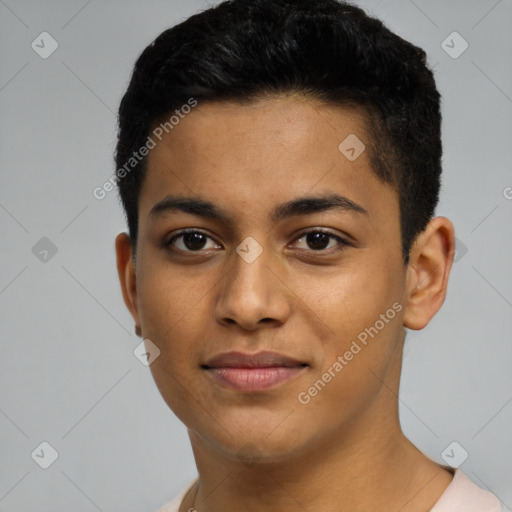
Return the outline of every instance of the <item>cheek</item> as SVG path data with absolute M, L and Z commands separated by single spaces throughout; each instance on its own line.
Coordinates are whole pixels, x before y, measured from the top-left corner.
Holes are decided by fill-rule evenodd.
M 175 339 L 177 332 L 190 322 L 190 318 L 194 316 L 204 306 L 202 300 L 211 287 L 196 275 L 195 278 L 188 272 L 181 270 L 174 266 L 154 260 L 148 264 L 137 281 L 137 301 L 144 335 L 148 337 L 153 336 L 162 344 L 167 344 L 169 340 Z
M 169 407 L 185 424 L 190 424 L 194 416 L 191 412 L 191 402 L 198 401 L 195 379 L 198 372 L 198 342 L 207 330 L 204 325 L 205 319 L 210 318 L 204 309 L 207 301 L 200 301 L 206 288 L 186 286 L 178 279 L 163 280 L 147 276 L 140 288 L 140 298 L 139 307 L 141 318 L 142 331 L 145 338 L 149 338 L 160 349 L 160 356 L 149 366 L 156 385 L 162 397 Z M 197 292 L 203 290 L 202 294 Z
M 309 380 L 300 391 L 297 400 L 303 408 L 303 414 L 315 424 L 322 418 L 321 422 L 326 425 L 332 425 L 333 429 L 357 416 L 370 407 L 383 387 L 383 383 L 392 388 L 395 383 L 389 381 L 388 376 L 395 373 L 389 370 L 397 364 L 400 354 L 398 349 L 401 329 L 401 320 L 392 308 L 387 318 L 388 323 L 380 319 L 365 322 L 359 320 L 350 327 L 343 326 L 337 331 L 344 333 L 332 339 L 332 343 L 324 347 L 326 356 L 321 367 L 315 369 Z
M 394 359 L 396 350 L 400 343 L 402 328 L 402 315 L 403 307 L 401 303 L 400 270 L 389 268 L 377 271 L 375 266 L 369 264 L 361 267 L 362 271 L 348 270 L 322 283 L 316 278 L 304 279 L 298 292 L 314 313 L 328 329 L 329 335 L 320 342 L 323 355 L 320 366 L 315 369 L 315 378 L 321 380 L 319 388 L 325 380 L 330 383 L 324 388 L 329 388 L 331 392 L 322 392 L 324 399 L 336 398 L 337 393 L 340 401 L 353 399 L 355 395 L 362 396 L 366 390 L 370 395 L 379 386 L 378 376 L 383 376 Z
M 166 399 L 172 395 L 183 395 L 182 386 L 187 386 L 186 382 L 192 373 L 196 371 L 198 344 L 205 333 L 209 332 L 205 324 L 211 317 L 205 309 L 207 307 L 206 292 L 210 287 L 193 285 L 188 278 L 181 277 L 177 272 L 146 270 L 143 277 L 137 285 L 138 303 L 143 336 L 151 340 L 160 349 L 160 354 L 150 367 L 158 387 Z
M 350 266 L 325 275 L 301 273 L 300 278 L 289 284 L 293 289 L 294 293 L 309 310 L 309 316 L 318 318 L 328 329 L 331 338 L 337 342 L 345 343 L 350 339 L 374 324 L 402 295 L 399 276 L 396 269 L 388 268 L 383 268 L 379 262 L 366 261 L 356 266 Z M 391 311 L 391 316 L 395 316 L 395 311 Z

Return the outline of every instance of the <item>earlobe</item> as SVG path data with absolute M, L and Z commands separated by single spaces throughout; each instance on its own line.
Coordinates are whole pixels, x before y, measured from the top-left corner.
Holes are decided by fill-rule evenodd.
M 405 327 L 415 330 L 423 329 L 442 306 L 446 296 L 448 281 L 455 252 L 455 238 L 453 225 L 450 220 L 444 217 L 438 217 L 431 220 L 425 230 L 416 239 L 411 249 L 406 278 L 406 306 L 403 321 Z
M 140 318 L 138 313 L 136 279 L 135 267 L 133 259 L 133 251 L 131 239 L 127 233 L 121 233 L 116 237 L 115 244 L 117 267 L 122 293 L 124 301 L 134 320 L 135 324 L 135 333 L 139 336 L 141 336 Z

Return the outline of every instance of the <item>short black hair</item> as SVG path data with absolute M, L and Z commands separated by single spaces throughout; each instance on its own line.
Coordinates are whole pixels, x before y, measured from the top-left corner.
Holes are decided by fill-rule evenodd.
M 116 179 L 126 216 L 132 245 L 136 247 L 138 228 L 138 199 L 146 170 L 147 158 L 139 158 L 128 170 L 126 164 L 147 141 L 152 126 L 192 100 L 197 102 L 222 101 L 244 104 L 273 95 L 299 93 L 333 106 L 356 107 L 365 115 L 370 141 L 366 145 L 373 172 L 384 182 L 393 186 L 398 194 L 403 260 L 408 263 L 411 244 L 432 218 L 439 196 L 442 153 L 440 99 L 432 71 L 427 64 L 425 51 L 388 30 L 381 21 L 368 15 L 359 7 L 337 0 L 227 0 L 190 17 L 181 23 L 161 33 L 137 58 L 128 88 L 121 101 L 118 118 L 119 128 L 116 152 Z

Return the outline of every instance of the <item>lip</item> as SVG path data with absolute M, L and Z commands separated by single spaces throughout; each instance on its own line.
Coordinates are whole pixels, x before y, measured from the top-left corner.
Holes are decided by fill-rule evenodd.
M 253 354 L 247 354 L 240 352 L 231 352 L 223 353 L 213 357 L 201 366 L 213 379 L 222 385 L 235 390 L 249 392 L 262 391 L 274 388 L 290 380 L 306 370 L 309 364 L 275 352 L 263 351 Z

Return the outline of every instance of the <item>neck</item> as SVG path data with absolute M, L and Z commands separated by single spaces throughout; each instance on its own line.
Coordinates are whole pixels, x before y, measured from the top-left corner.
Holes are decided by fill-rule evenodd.
M 292 457 L 283 462 L 245 464 L 231 459 L 223 459 L 207 450 L 198 449 L 197 440 L 192 442 L 200 477 L 197 486 L 183 510 L 195 509 L 200 512 L 216 512 L 222 510 L 244 510 L 248 512 L 292 512 L 298 509 L 309 510 L 364 512 L 370 510 L 412 512 L 426 512 L 432 508 L 451 481 L 452 475 L 422 454 L 401 432 L 383 434 L 379 426 L 367 431 L 364 436 L 357 434 L 357 445 L 352 436 L 342 433 L 340 437 L 346 435 L 343 442 L 327 443 L 315 447 L 310 453 Z

